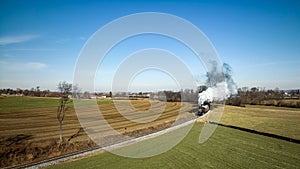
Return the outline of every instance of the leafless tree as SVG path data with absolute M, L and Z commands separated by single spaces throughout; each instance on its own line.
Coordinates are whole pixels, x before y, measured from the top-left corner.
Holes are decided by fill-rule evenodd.
M 67 108 L 68 96 L 71 92 L 72 88 L 72 84 L 68 84 L 67 82 L 63 81 L 58 84 L 58 88 L 61 94 L 60 103 L 57 110 L 57 118 L 59 123 L 60 131 L 60 143 L 62 143 L 62 125 L 65 115 L 66 112 L 68 107 Z

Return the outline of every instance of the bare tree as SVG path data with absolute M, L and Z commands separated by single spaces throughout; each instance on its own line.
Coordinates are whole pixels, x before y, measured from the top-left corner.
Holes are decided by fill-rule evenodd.
M 60 104 L 59 105 L 57 111 L 57 118 L 59 122 L 60 132 L 60 143 L 62 143 L 62 125 L 65 115 L 66 112 L 68 107 L 67 108 L 68 96 L 71 92 L 72 88 L 72 84 L 68 84 L 67 82 L 63 81 L 58 84 L 58 88 L 61 94 Z

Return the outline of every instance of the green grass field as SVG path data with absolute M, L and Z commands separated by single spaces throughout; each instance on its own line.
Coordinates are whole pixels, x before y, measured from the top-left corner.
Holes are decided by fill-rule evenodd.
M 57 107 L 59 104 L 59 99 L 57 98 L 51 98 L 33 97 L 16 97 L 10 96 L 8 97 L 0 97 L 0 112 L 8 111 L 12 111 L 28 109 L 39 108 L 46 108 Z
M 198 144 L 199 133 L 203 125 L 201 124 L 195 124 L 191 131 L 184 140 L 172 149 L 160 155 L 147 158 L 138 159 L 121 157 L 107 152 L 98 155 L 72 162 L 57 165 L 49 168 L 133 168 L 300 168 L 300 145 L 284 141 L 244 132 L 222 127 L 218 127 L 214 134 L 208 141 L 203 144 Z
M 49 108 L 58 107 L 60 99 L 58 98 L 41 97 L 37 97 L 17 96 L 18 97 L 13 96 L 3 97 L 4 96 L 0 97 L 0 112 L 8 112 L 13 111 L 30 109 L 45 108 Z M 114 102 L 112 100 L 98 99 L 97 99 L 97 104 L 99 105 L 106 104 L 110 104 Z M 73 104 L 71 99 L 68 104 L 69 107 L 73 107 Z M 88 99 L 87 102 L 90 102 Z
M 288 137 L 300 140 L 300 108 L 291 108 L 268 106 L 264 106 L 246 105 L 246 107 L 226 106 L 224 112 L 221 122 L 222 123 L 236 126 L 255 130 L 279 135 Z

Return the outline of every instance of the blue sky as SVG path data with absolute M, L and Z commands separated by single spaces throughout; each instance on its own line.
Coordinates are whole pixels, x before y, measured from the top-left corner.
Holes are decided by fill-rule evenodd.
M 228 63 L 233 69 L 233 77 L 239 87 L 247 86 L 251 87 L 256 86 L 273 89 L 277 87 L 283 89 L 300 88 L 300 3 L 296 1 L 252 1 L 207 1 L 140 1 L 70 1 L 65 0 L 59 1 L 16 1 L 12 0 L 6 1 L 0 0 L 0 88 L 29 88 L 39 86 L 43 89 L 55 90 L 58 82 L 64 80 L 72 82 L 75 65 L 80 51 L 89 37 L 101 27 L 119 17 L 140 12 L 161 12 L 176 15 L 191 22 L 201 30 L 210 40 L 216 49 L 222 61 Z M 130 39 L 114 48 L 101 64 L 99 72 L 95 78 L 96 90 L 103 91 L 109 90 L 108 81 L 111 81 L 115 68 L 121 60 L 134 51 L 148 47 L 154 47 L 166 49 L 178 55 L 190 68 L 193 73 L 200 81 L 204 81 L 205 72 L 201 65 L 193 60 L 193 54 L 179 43 L 165 37 L 153 36 L 143 36 Z M 160 89 L 167 88 L 175 83 L 166 79 L 172 79 L 161 73 L 153 71 L 140 74 L 134 81 L 140 90 L 153 82 Z

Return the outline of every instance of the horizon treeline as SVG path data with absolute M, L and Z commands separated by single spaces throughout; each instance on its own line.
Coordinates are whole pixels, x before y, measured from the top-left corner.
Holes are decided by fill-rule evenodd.
M 227 105 L 242 106 L 246 104 L 255 105 L 275 106 L 282 107 L 289 107 L 300 108 L 300 91 L 299 89 L 291 90 L 280 90 L 277 88 L 273 90 L 266 90 L 262 88 L 252 87 L 254 88 L 239 88 L 238 91 L 237 95 L 234 96 L 227 99 L 226 102 Z

